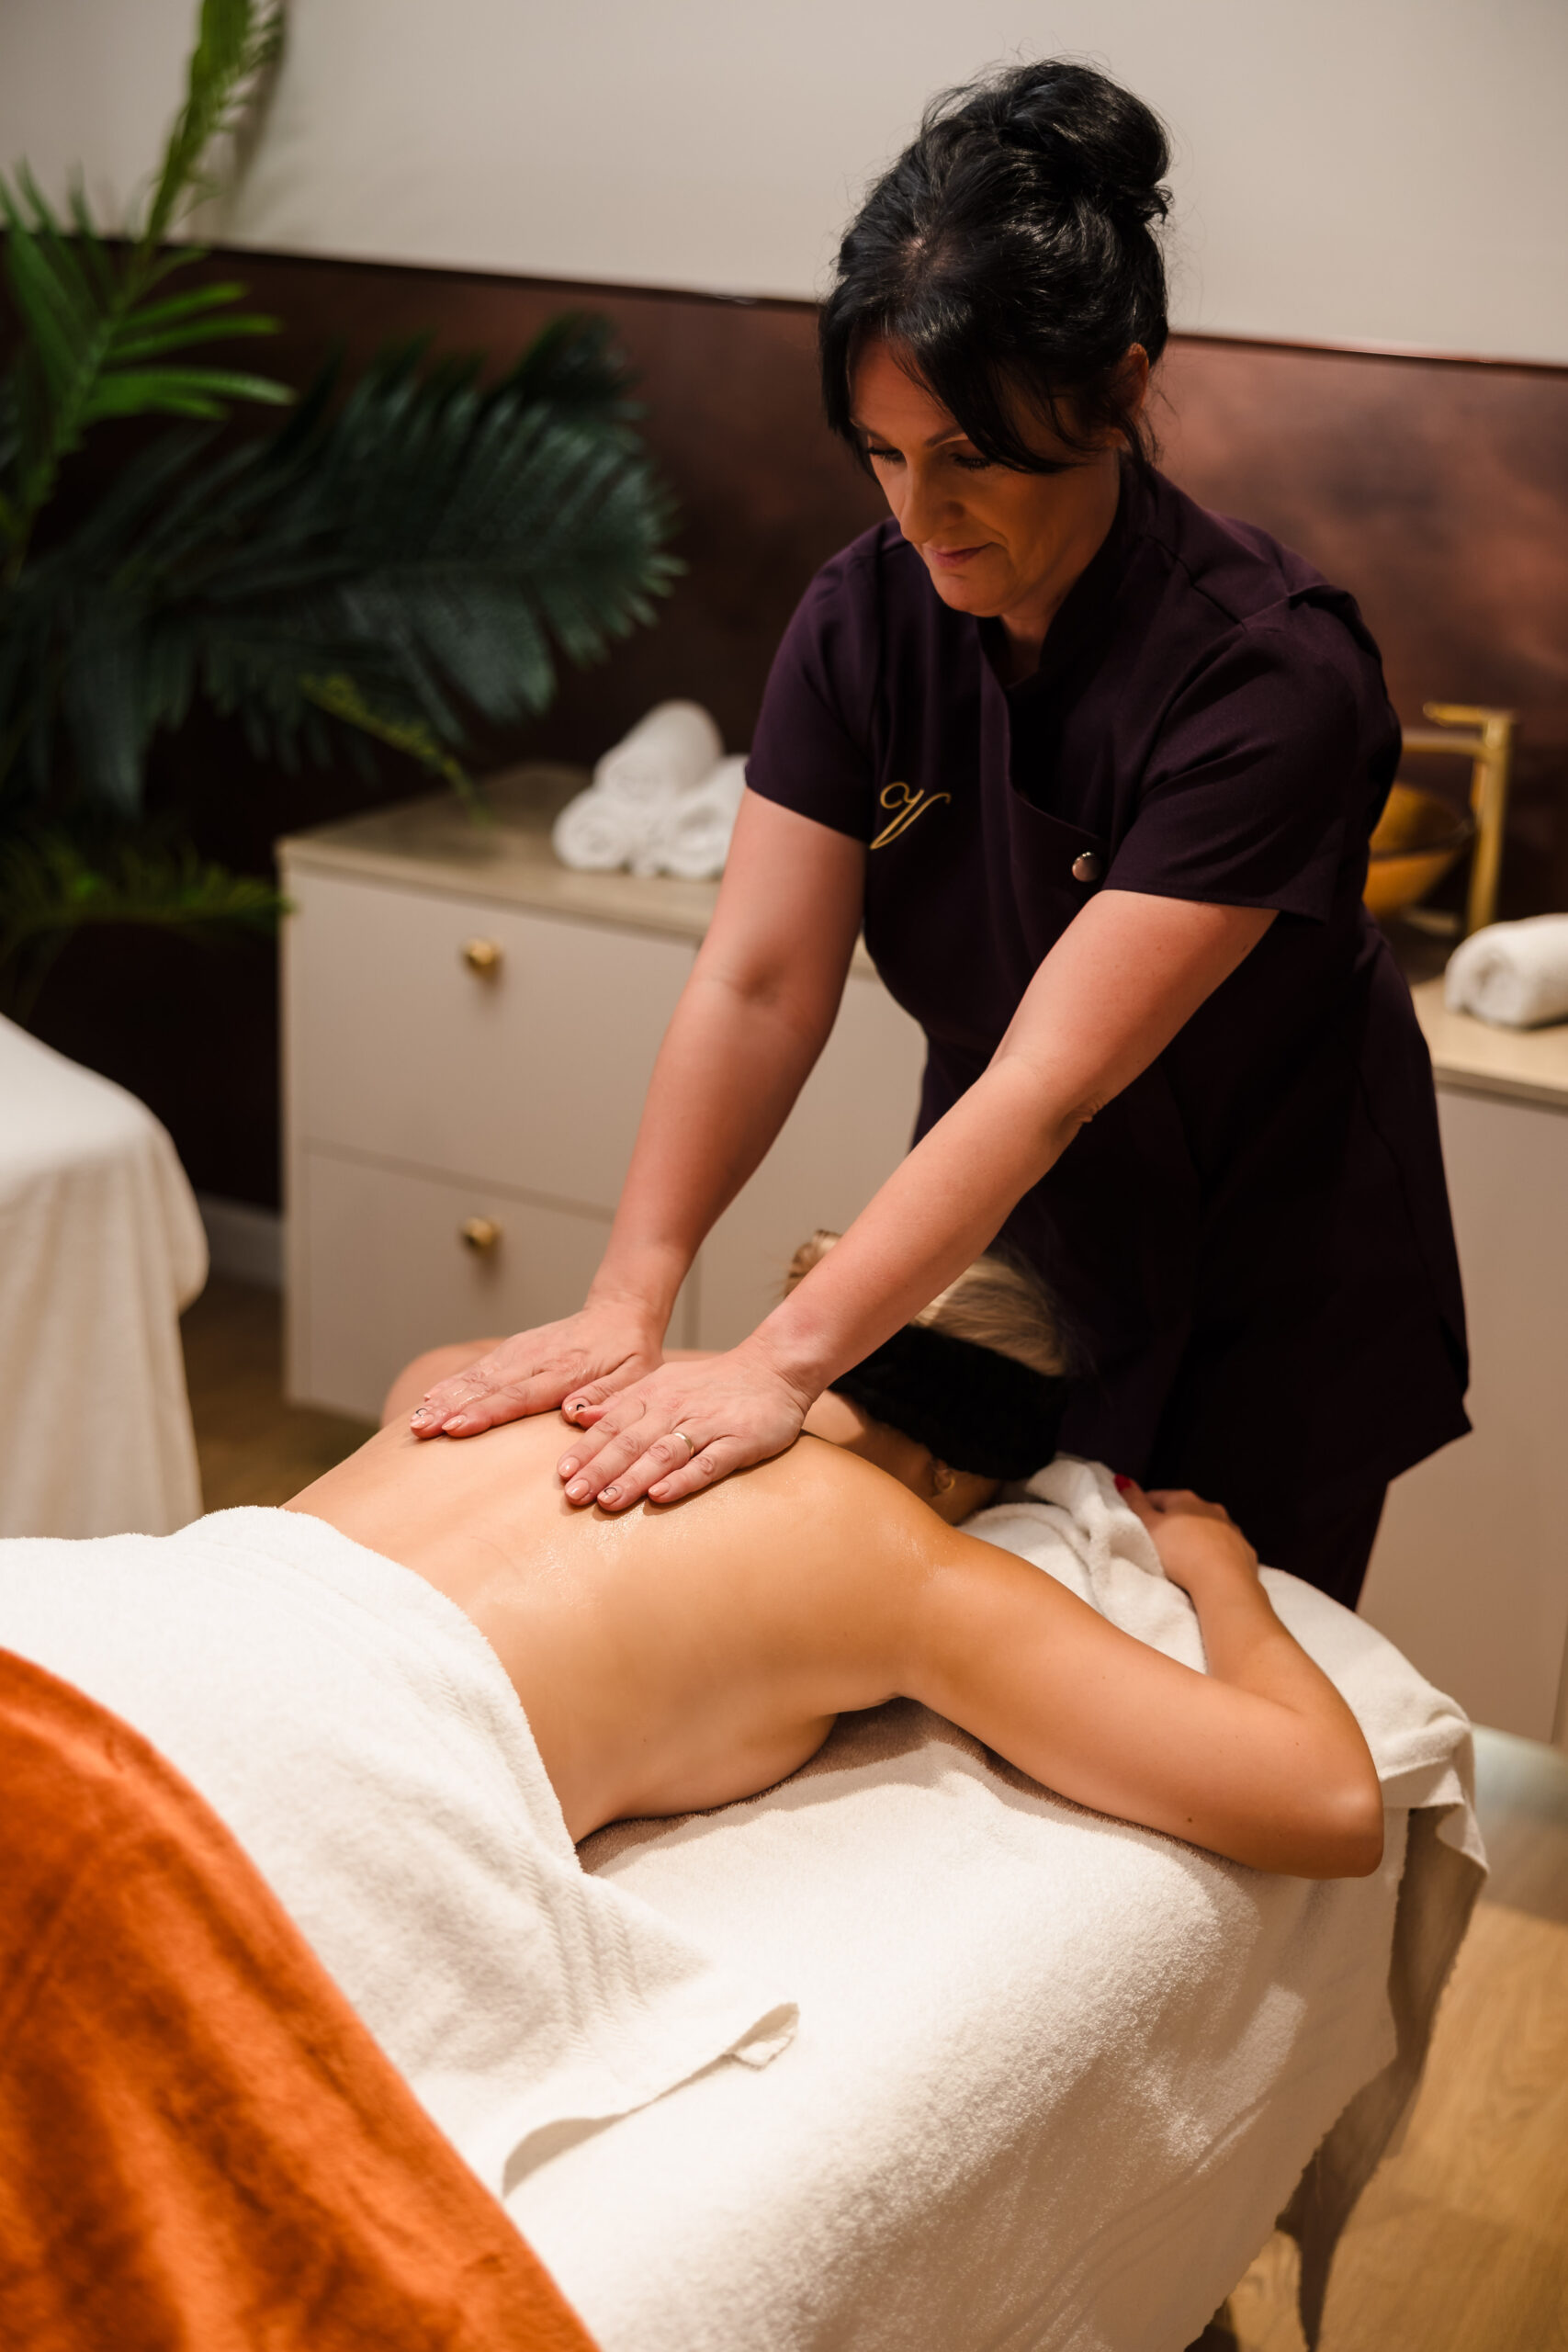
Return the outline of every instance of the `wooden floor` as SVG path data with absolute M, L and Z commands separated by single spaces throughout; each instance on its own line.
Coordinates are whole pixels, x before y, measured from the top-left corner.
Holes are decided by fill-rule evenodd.
M 1568 1758 L 1495 1732 L 1477 1735 L 1479 1802 L 1494 1872 L 1443 2003 L 1425 2082 L 1400 2152 L 1387 2159 L 1362 2199 L 1340 2245 L 1329 2294 L 1321 2352 L 1568 2352 Z M 284 1501 L 367 1435 L 363 1425 L 282 1402 L 280 1305 L 275 1295 L 215 1279 L 185 1318 L 187 1368 L 208 1509 Z M 1235 2344 L 1241 2352 L 1304 2352 L 1293 2304 L 1293 2247 L 1276 2235 L 1232 2295 L 1226 2324 L 1208 2331 L 1204 2350 Z
M 286 1404 L 283 1397 L 281 1300 L 276 1293 L 214 1276 L 182 1320 L 187 1378 L 206 1509 L 214 1510 L 245 1505 L 280 1505 L 355 1448 L 370 1431 L 367 1424 Z

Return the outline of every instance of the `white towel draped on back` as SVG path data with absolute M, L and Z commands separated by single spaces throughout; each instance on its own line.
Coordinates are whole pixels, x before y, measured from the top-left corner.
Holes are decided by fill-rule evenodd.
M 170 1538 L 0 1544 L 0 1643 L 70 1682 L 130 1722 L 195 1784 L 238 1838 L 371 2030 L 480 2177 L 499 2192 L 519 2151 L 550 2127 L 622 2114 L 732 2052 L 760 2065 L 789 2040 L 794 2007 L 716 1967 L 695 1942 L 628 1894 L 584 1876 L 516 1695 L 498 1658 L 465 1615 L 418 1577 L 301 1513 L 243 1508 L 212 1515 Z

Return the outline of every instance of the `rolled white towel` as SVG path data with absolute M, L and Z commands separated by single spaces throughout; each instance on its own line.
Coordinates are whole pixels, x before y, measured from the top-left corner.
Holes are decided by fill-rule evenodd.
M 1486 926 L 1461 944 L 1448 963 L 1443 1001 L 1449 1010 L 1465 1012 L 1495 1025 L 1527 1029 L 1568 1020 L 1568 914 L 1551 914 Z
M 711 878 L 722 874 L 745 783 L 746 758 L 741 754 L 724 759 L 702 783 L 682 795 L 661 818 L 646 847 L 634 859 L 633 871 L 641 874 L 660 873 L 689 880 Z
M 601 758 L 593 771 L 594 786 L 629 804 L 667 803 L 703 781 L 724 757 L 723 741 L 713 718 L 703 707 L 690 700 L 671 700 L 654 707 L 624 739 Z
M 551 835 L 555 853 L 564 865 L 581 871 L 608 871 L 622 868 L 646 855 L 667 809 L 662 799 L 638 803 L 593 786 L 578 795 L 558 816 Z

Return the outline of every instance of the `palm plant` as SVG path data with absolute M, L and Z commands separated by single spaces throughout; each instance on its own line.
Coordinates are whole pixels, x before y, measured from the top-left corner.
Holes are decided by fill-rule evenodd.
M 241 121 L 278 48 L 279 16 L 253 0 L 203 0 L 186 94 L 142 220 L 118 243 L 103 238 L 78 187 L 62 223 L 26 171 L 0 190 L 17 353 L 0 393 L 0 1006 L 24 1016 L 59 950 L 87 922 L 150 922 L 199 937 L 271 926 L 279 904 L 270 886 L 205 863 L 143 819 L 147 754 L 158 730 L 178 729 L 198 698 L 240 720 L 254 751 L 289 763 L 389 745 L 465 790 L 466 718 L 511 723 L 547 707 L 560 659 L 589 663 L 641 620 L 679 567 L 664 550 L 671 514 L 636 434 L 628 382 L 597 319 L 558 319 L 500 380 L 486 386 L 478 359 L 432 361 L 421 345 L 385 354 L 344 391 L 329 368 L 275 430 L 238 441 L 221 426 L 235 403 L 291 403 L 285 386 L 188 356 L 204 341 L 269 333 L 276 322 L 241 310 L 243 288 L 225 281 L 170 294 L 169 280 L 202 254 L 164 242 L 186 209 L 210 190 L 201 169 L 214 141 Z M 62 472 L 87 433 L 106 419 L 162 414 L 182 420 L 126 465 L 84 515 L 51 530 Z

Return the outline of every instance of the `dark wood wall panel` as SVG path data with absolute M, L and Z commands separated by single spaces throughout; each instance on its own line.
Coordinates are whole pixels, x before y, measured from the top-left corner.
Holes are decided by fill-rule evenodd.
M 1505 911 L 1568 904 L 1568 371 L 1356 355 L 1183 336 L 1167 360 L 1157 420 L 1169 471 L 1204 503 L 1263 524 L 1356 593 L 1384 650 L 1394 702 L 1409 720 L 1426 699 L 1505 703 L 1521 713 L 1520 782 L 1505 875 Z M 271 370 L 302 384 L 335 345 L 355 364 L 387 342 L 431 330 L 440 348 L 483 350 L 502 366 L 560 309 L 589 306 L 608 315 L 641 381 L 648 439 L 681 505 L 678 550 L 688 567 L 653 629 L 639 633 L 598 671 L 567 677 L 554 708 L 535 727 L 482 747 L 491 762 L 534 753 L 590 761 L 657 698 L 691 694 L 713 708 L 731 749 L 745 748 L 777 636 L 814 569 L 881 512 L 876 491 L 828 435 L 818 415 L 811 308 L 281 256 L 231 254 L 214 260 L 287 324 L 265 357 Z M 254 956 L 199 966 L 166 943 L 104 935 L 72 951 L 40 1004 L 39 1026 L 57 1045 L 135 1086 L 169 1122 L 198 1184 L 265 1203 L 276 1193 L 276 1036 L 271 959 Z M 231 729 L 202 720 L 157 753 L 156 795 L 191 809 L 209 854 L 263 871 L 275 835 L 424 785 L 410 766 L 385 763 L 372 786 L 346 771 L 288 775 L 259 769 Z
M 1511 707 L 1521 718 L 1515 808 L 1505 881 L 1505 911 L 1532 911 L 1568 901 L 1568 370 L 1339 353 L 1179 338 L 1169 355 L 1159 416 L 1169 471 L 1202 503 L 1262 525 L 1355 593 L 1382 649 L 1392 698 L 1408 724 L 1430 700 Z M 1436 782 L 1438 769 L 1424 763 L 1422 781 Z

